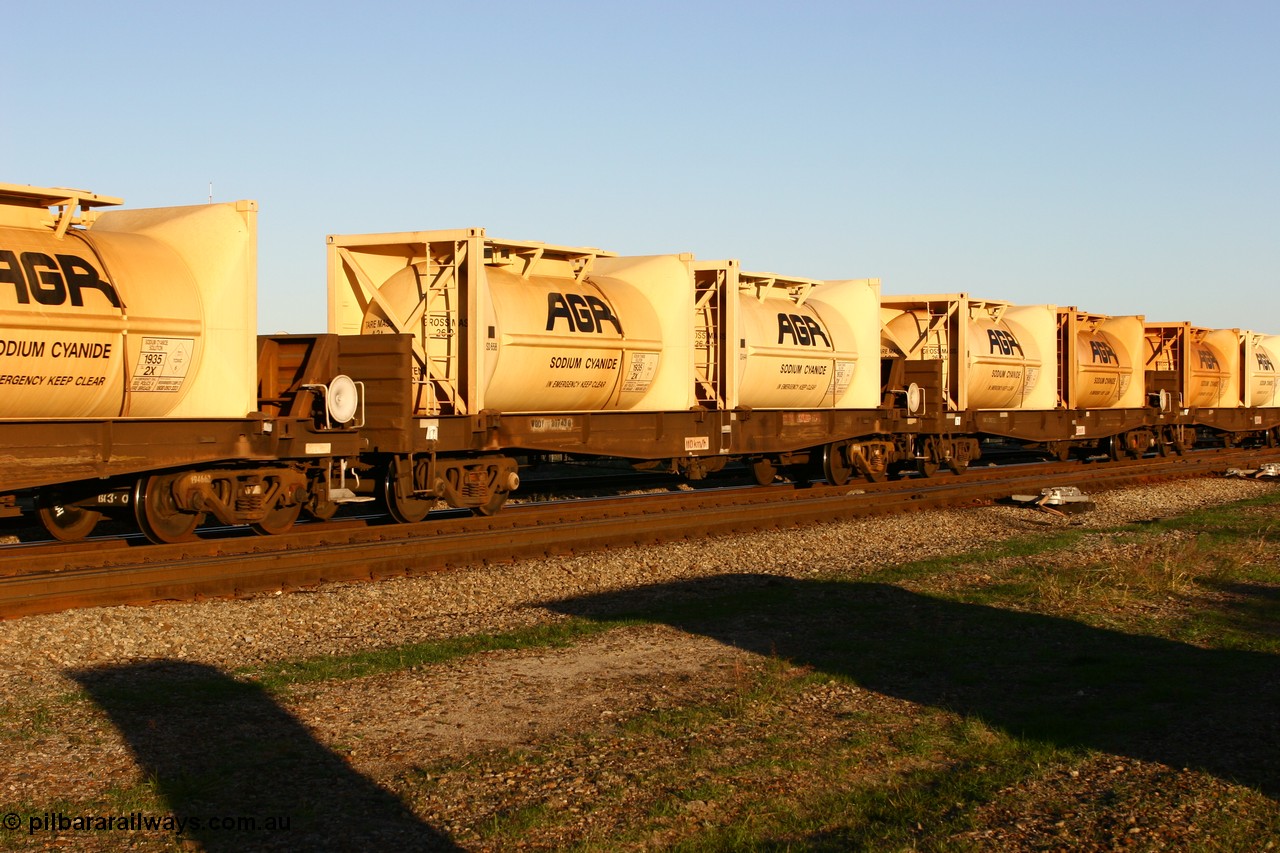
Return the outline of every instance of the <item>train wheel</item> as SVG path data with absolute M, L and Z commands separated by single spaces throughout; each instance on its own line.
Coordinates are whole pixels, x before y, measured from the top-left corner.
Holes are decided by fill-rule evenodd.
M 413 497 L 402 497 L 398 494 L 395 466 L 390 466 L 383 479 L 380 498 L 381 503 L 391 517 L 398 523 L 416 523 L 424 520 L 435 503 L 434 499 L 421 499 Z
M 175 503 L 171 487 L 176 478 L 171 475 L 154 475 L 138 479 L 133 496 L 135 517 L 139 527 L 149 540 L 158 544 L 174 543 L 191 539 L 196 528 L 204 519 L 203 513 L 191 513 L 182 511 Z
M 256 532 L 262 535 L 278 535 L 288 531 L 294 524 L 302 511 L 302 504 L 295 504 L 282 506 L 278 505 L 273 509 L 260 521 L 251 523 L 251 528 Z
M 774 482 L 778 475 L 778 467 L 774 464 L 772 460 L 765 458 L 752 460 L 750 464 L 755 481 L 760 485 L 768 485 Z
M 824 446 L 822 460 L 824 477 L 830 485 L 842 486 L 848 483 L 853 472 L 853 466 L 847 461 L 846 452 L 847 445 L 833 443 Z
M 56 539 L 67 542 L 80 541 L 86 537 L 103 517 L 100 512 L 52 502 L 42 503 L 37 512 L 39 519 L 46 530 Z

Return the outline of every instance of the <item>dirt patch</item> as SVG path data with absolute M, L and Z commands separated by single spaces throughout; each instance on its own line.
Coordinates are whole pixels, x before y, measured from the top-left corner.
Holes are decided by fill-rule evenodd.
M 381 773 L 429 758 L 457 757 L 479 749 L 514 748 L 581 731 L 644 711 L 715 700 L 760 662 L 752 655 L 713 640 L 658 626 L 620 630 L 583 640 L 569 648 L 530 652 L 490 652 L 474 656 L 463 662 L 298 689 L 285 705 L 325 743 L 334 744 L 360 766 Z

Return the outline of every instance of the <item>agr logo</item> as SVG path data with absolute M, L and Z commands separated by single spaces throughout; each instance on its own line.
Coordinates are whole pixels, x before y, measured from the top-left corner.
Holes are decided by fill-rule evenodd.
M 20 256 L 9 250 L 0 249 L 0 283 L 13 284 L 18 304 L 29 304 L 32 298 L 41 305 L 63 305 L 69 300 L 73 306 L 83 307 L 84 289 L 99 290 L 116 309 L 122 306 L 114 286 L 100 277 L 98 270 L 79 256 L 67 254 L 49 255 L 39 252 L 23 252 Z
M 618 334 L 622 334 L 620 323 L 608 305 L 600 298 L 590 294 L 584 295 L 576 293 L 565 294 L 550 292 L 548 296 L 548 309 L 546 331 L 553 331 L 557 318 L 564 318 L 570 331 L 589 333 L 601 333 L 605 322 L 611 323 Z
M 1090 341 L 1090 344 L 1093 363 L 1113 364 L 1119 365 L 1118 357 L 1112 347 L 1105 341 Z
M 1012 355 L 1015 349 L 1020 356 L 1025 355 L 1019 343 L 1014 335 L 1006 330 L 998 329 L 988 329 L 988 335 L 991 354 L 999 352 L 1005 355 Z
M 793 344 L 800 346 L 817 346 L 819 338 L 828 347 L 832 346 L 827 335 L 818 322 L 810 317 L 794 314 L 778 313 L 778 344 L 782 344 L 786 338 L 790 338 Z

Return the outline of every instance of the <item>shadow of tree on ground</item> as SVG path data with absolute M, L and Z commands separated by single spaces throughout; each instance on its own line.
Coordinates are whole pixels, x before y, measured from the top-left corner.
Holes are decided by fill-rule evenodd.
M 153 780 L 172 813 L 187 826 L 184 836 L 194 839 L 207 851 L 274 850 L 352 851 L 383 850 L 433 851 L 458 849 L 445 835 L 420 821 L 399 799 L 365 777 L 312 737 L 311 733 L 258 686 L 233 679 L 213 667 L 164 660 L 75 672 L 71 674 L 107 714 L 124 737 L 144 774 Z M 252 820 L 253 829 L 243 823 L 226 828 L 227 818 Z
M 743 573 L 562 601 L 547 606 L 564 613 L 595 619 L 633 617 L 669 625 L 766 656 L 774 655 L 855 681 L 865 689 L 978 718 L 1015 736 L 1207 771 L 1220 778 L 1249 786 L 1275 799 L 1280 794 L 1280 662 L 1272 655 L 1245 651 L 1209 650 L 1163 639 L 1091 627 L 1072 620 L 941 599 L 878 583 L 806 581 Z

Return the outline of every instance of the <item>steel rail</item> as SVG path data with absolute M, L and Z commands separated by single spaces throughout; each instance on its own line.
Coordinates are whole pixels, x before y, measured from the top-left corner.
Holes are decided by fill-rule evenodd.
M 637 545 L 921 509 L 982 504 L 1021 491 L 1064 485 L 1116 486 L 1152 480 L 1205 476 L 1233 465 L 1252 465 L 1276 459 L 1276 450 L 1221 450 L 1164 459 L 1131 460 L 1097 465 L 1050 463 L 972 470 L 961 476 L 948 475 L 899 481 L 802 488 L 786 485 L 694 491 L 603 500 L 582 500 L 513 506 L 494 517 L 433 520 L 411 525 L 371 525 L 353 521 L 308 525 L 277 537 L 243 536 L 136 548 L 121 540 L 7 549 L 0 557 L 0 619 L 84 607 L 241 596 L 314 586 L 322 583 L 412 576 L 461 566 Z

